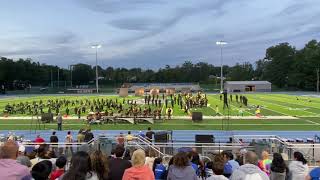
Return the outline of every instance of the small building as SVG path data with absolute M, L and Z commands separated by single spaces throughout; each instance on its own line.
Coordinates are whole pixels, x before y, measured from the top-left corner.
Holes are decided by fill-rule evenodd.
M 128 95 L 128 88 L 120 88 L 119 91 L 119 96 L 122 97 L 127 97 Z
M 159 95 L 160 91 L 160 89 L 156 87 L 152 87 L 154 88 L 150 89 L 150 95 L 155 96 Z
M 130 83 L 125 83 L 121 86 L 128 88 L 128 92 L 131 93 L 135 93 L 136 95 L 136 90 L 143 89 L 145 94 L 157 95 L 160 93 L 164 93 L 168 94 L 184 92 L 197 92 L 201 90 L 199 84 L 193 83 Z
M 271 92 L 271 83 L 267 81 L 226 81 L 224 85 L 224 89 L 228 92 L 266 92 Z
M 145 88 L 140 87 L 142 88 L 139 88 L 135 89 L 135 96 L 143 96 L 145 92 L 144 89 Z
M 167 96 L 175 94 L 175 88 L 169 88 L 171 87 L 165 89 L 166 93 L 166 95 L 169 95 Z

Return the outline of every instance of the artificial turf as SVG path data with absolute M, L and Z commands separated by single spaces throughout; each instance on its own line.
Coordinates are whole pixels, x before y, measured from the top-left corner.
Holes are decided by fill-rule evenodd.
M 216 116 L 216 104 L 218 107 L 220 115 L 225 116 L 238 116 L 240 106 L 244 111 L 243 116 L 253 116 L 257 105 L 261 105 L 261 112 L 263 116 L 294 116 L 298 119 L 237 119 L 227 120 L 227 118 L 223 120 L 217 119 L 206 119 L 201 122 L 194 123 L 190 120 L 175 119 L 173 120 L 167 120 L 153 124 L 143 123 L 135 125 L 129 124 L 114 124 L 92 125 L 91 129 L 103 129 L 107 130 L 124 129 L 145 129 L 150 126 L 154 129 L 179 130 L 280 130 L 320 130 L 320 98 L 305 96 L 296 96 L 285 94 L 275 94 L 259 93 L 255 94 L 245 94 L 248 99 L 248 106 L 246 107 L 240 103 L 236 102 L 234 95 L 233 101 L 229 103 L 229 109 L 223 109 L 223 103 L 221 102 L 218 94 L 213 94 L 207 95 L 208 101 L 208 107 L 191 109 L 191 111 L 198 111 L 202 112 L 204 116 Z M 29 96 L 12 96 L 0 99 L 0 106 L 1 116 L 5 116 L 2 112 L 7 104 L 37 101 L 41 100 L 45 101 L 49 99 L 98 99 L 96 98 L 113 99 L 118 98 L 118 102 L 123 100 L 117 96 L 103 95 L 53 95 L 49 96 L 45 95 L 31 95 Z M 21 117 L 29 115 L 16 114 L 9 115 L 9 119 L 4 119 L 0 120 L 0 130 L 27 130 L 36 128 L 36 120 L 10 119 L 11 116 Z M 64 120 L 64 129 L 78 129 L 87 126 L 82 120 Z M 180 107 L 176 105 L 173 109 L 174 116 L 187 116 Z M 56 123 L 41 125 L 41 129 L 56 129 Z M 143 99 L 143 97 L 137 97 L 131 96 L 125 99 Z M 165 109 L 164 104 L 162 101 L 163 115 L 165 114 Z M 72 106 L 69 111 L 73 114 Z M 155 107 L 151 105 L 152 109 Z

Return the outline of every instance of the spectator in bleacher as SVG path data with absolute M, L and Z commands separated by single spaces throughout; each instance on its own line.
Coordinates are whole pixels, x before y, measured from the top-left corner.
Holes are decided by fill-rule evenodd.
M 198 172 L 200 176 L 205 177 L 205 166 L 204 162 L 200 159 L 200 157 L 199 153 L 198 153 L 196 148 L 192 148 L 191 152 L 192 154 L 192 158 L 191 162 L 197 165 L 198 167 L 198 171 L 200 172 Z
M 155 176 L 155 179 L 158 180 L 165 180 L 166 178 L 166 167 L 162 164 L 162 160 L 163 161 L 161 157 L 159 157 L 155 159 L 152 169 Z
M 111 159 L 110 158 L 109 167 L 109 180 L 121 180 L 125 170 L 131 167 L 131 165 L 130 161 L 126 160 L 123 159 L 124 154 L 125 150 L 123 146 L 117 146 L 115 149 L 115 158 Z
M 94 140 L 94 136 L 93 133 L 92 133 L 90 128 L 88 128 L 85 133 L 84 142 L 88 142 L 92 140 L 93 138 Z
M 154 149 L 149 148 L 146 152 L 147 156 L 145 162 L 145 163 L 151 170 L 153 167 L 154 162 L 156 155 L 156 153 Z
M 190 162 L 190 164 L 194 170 L 197 175 L 199 175 L 199 169 L 198 165 L 192 162 L 193 157 L 193 153 L 192 152 L 188 152 L 187 155 Z
M 268 175 L 264 172 L 257 166 L 258 162 L 258 158 L 256 154 L 254 152 L 250 151 L 248 151 L 245 155 L 245 164 L 241 166 L 233 172 L 233 173 L 230 178 L 230 180 L 249 180 L 247 179 L 254 180 L 269 180 L 269 179 Z
M 65 170 L 65 165 L 66 167 L 67 160 L 65 156 L 60 156 L 56 161 L 55 166 L 56 164 L 56 169 L 51 173 L 50 180 L 55 180 L 64 174 Z
M 48 157 L 47 156 L 47 145 L 43 145 L 45 144 L 41 145 L 36 149 L 36 157 L 33 159 L 31 159 L 32 167 L 39 162 L 44 161 L 42 160 L 47 160 L 50 158 Z
M 116 135 L 116 140 L 118 145 L 124 146 L 125 140 L 125 138 L 122 132 L 120 132 L 120 133 L 117 137 Z
M 155 134 L 151 129 L 151 127 L 148 127 L 148 129 L 145 136 L 146 136 L 147 140 L 150 140 L 148 141 L 152 142 L 154 134 Z
M 140 149 L 139 149 L 135 151 L 134 152 L 132 156 L 132 167 L 125 170 L 122 180 L 130 180 L 134 179 L 141 180 L 154 180 L 155 178 L 153 173 L 151 169 L 146 165 L 145 164 L 145 154 L 144 150 Z
M 173 159 L 173 164 L 169 166 L 167 180 L 198 180 L 198 178 L 195 172 L 195 171 L 190 164 L 190 162 L 188 158 L 187 153 L 183 152 L 180 152 L 176 154 Z
M 240 166 L 238 162 L 234 160 L 234 157 L 231 151 L 223 151 L 222 154 L 224 158 L 225 163 L 226 162 L 224 166 L 224 174 L 226 177 L 230 177 L 234 170 L 239 168 Z
M 320 178 L 320 167 L 315 167 L 317 168 L 312 169 L 308 175 L 307 174 L 306 180 L 319 180 Z
M 91 161 L 90 157 L 88 153 L 83 151 L 77 151 L 72 157 L 70 167 L 66 173 L 62 175 L 62 176 L 61 180 L 98 180 L 98 179 L 97 175 L 93 172 L 92 171 Z
M 38 134 L 34 142 L 38 144 L 41 144 L 45 142 L 45 140 L 39 135 Z
M 240 151 L 236 151 L 235 155 L 236 155 L 235 161 L 239 163 L 239 166 L 241 166 L 245 163 L 243 162 L 244 160 L 244 156 L 245 152 L 244 154 L 240 149 Z
M 92 171 L 96 173 L 99 179 L 100 180 L 107 180 L 108 178 L 109 168 L 107 156 L 100 151 L 101 150 L 97 150 L 90 154 L 92 167 Z
M 286 180 L 287 178 L 288 173 L 288 169 L 282 156 L 280 153 L 274 153 L 273 155 L 273 159 L 272 161 L 270 171 L 271 169 L 270 176 L 270 180 Z
M 24 165 L 28 167 L 31 167 L 32 165 L 30 160 L 28 156 L 25 155 L 25 146 L 21 145 L 20 146 L 19 144 L 18 155 L 17 159 L 16 159 L 19 164 Z
M 80 129 L 77 135 L 77 142 L 79 143 L 83 143 L 85 138 L 84 130 L 82 129 Z
M 26 166 L 19 164 L 16 160 L 18 153 L 18 147 L 15 141 L 7 141 L 7 142 L 3 144 L 0 148 L 0 179 L 7 180 L 17 180 L 15 179 L 27 180 L 31 179 L 31 175 L 29 170 Z
M 228 178 L 223 175 L 224 171 L 225 162 L 224 158 L 222 154 L 221 154 L 214 156 L 214 162 L 212 164 L 212 168 L 211 166 L 213 173 L 213 175 L 212 175 L 206 179 L 209 180 L 228 180 Z
M 52 170 L 52 162 L 48 160 L 43 160 L 45 161 L 42 161 L 38 163 L 33 166 L 31 171 L 32 177 L 35 180 L 48 180 Z
M 258 167 L 263 171 L 269 176 L 270 174 L 270 167 L 272 160 L 269 159 L 269 153 L 266 151 L 262 151 L 261 158 L 262 156 L 262 161 L 261 159 L 258 163 Z
M 292 161 L 289 165 L 289 180 L 300 180 L 305 179 L 308 174 L 309 170 L 307 163 L 307 161 L 304 157 L 302 153 L 298 152 L 294 152 L 294 161 Z
M 207 178 L 213 175 L 214 174 L 212 170 L 213 163 L 214 162 L 210 161 L 206 163 L 205 170 L 205 174 L 206 176 L 205 177 Z

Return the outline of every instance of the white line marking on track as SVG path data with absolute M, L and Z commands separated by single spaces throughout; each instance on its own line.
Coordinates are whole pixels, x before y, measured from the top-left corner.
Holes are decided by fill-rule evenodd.
M 320 125 L 319 123 L 309 120 L 304 120 L 313 124 Z

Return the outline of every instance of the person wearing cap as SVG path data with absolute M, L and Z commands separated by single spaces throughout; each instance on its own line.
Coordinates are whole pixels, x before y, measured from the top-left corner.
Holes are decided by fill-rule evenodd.
M 19 164 L 27 166 L 29 169 L 32 165 L 32 164 L 29 158 L 30 157 L 25 156 L 25 146 L 21 144 L 20 146 L 19 144 L 18 152 L 18 156 L 16 160 Z
M 39 135 L 38 134 L 35 140 L 35 143 L 38 144 L 42 144 L 46 141 Z

